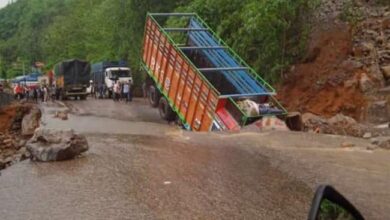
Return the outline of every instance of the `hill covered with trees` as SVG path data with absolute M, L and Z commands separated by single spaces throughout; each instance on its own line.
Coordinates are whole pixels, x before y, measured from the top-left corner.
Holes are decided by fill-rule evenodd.
M 292 62 L 300 57 L 305 48 L 309 27 L 305 22 L 317 1 L 313 0 L 178 0 L 84 0 L 19 0 L 0 10 L 0 72 L 9 78 L 22 73 L 21 65 L 29 66 L 36 61 L 45 62 L 47 70 L 61 60 L 72 58 L 79 58 L 94 61 L 118 59 L 128 60 L 135 73 L 139 68 L 139 63 L 146 12 L 196 12 L 240 55 L 264 77 L 274 82 L 278 79 L 282 70 Z

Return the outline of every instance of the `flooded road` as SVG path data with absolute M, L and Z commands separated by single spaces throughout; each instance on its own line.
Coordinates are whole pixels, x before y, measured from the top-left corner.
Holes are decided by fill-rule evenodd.
M 43 106 L 44 114 L 42 119 L 45 127 L 56 129 L 73 129 L 77 132 L 85 134 L 90 145 L 90 150 L 81 157 L 70 161 L 50 163 L 40 163 L 25 161 L 2 171 L 0 178 L 0 219 L 306 219 L 315 187 L 319 184 L 328 183 L 332 184 L 350 199 L 369 219 L 382 219 L 390 214 L 390 195 L 387 189 L 390 182 L 389 163 L 390 155 L 389 151 L 371 151 L 366 149 L 369 142 L 359 139 L 330 136 L 276 132 L 257 134 L 202 134 L 185 132 L 160 120 L 156 109 L 149 108 L 144 100 L 137 100 L 138 105 L 114 103 L 110 100 L 90 100 L 83 102 L 72 101 L 63 106 Z M 51 117 L 54 111 L 70 107 L 74 113 L 69 115 L 69 120 L 64 121 Z M 341 149 L 340 144 L 346 141 L 353 143 L 355 147 L 348 149 Z

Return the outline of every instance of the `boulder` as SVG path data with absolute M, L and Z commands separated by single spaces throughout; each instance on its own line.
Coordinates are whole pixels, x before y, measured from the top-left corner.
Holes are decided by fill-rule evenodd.
M 304 113 L 302 116 L 302 120 L 305 132 L 306 131 L 318 133 L 323 133 L 332 134 L 333 132 L 333 130 L 326 119 L 311 113 Z
M 73 130 L 62 131 L 46 129 L 42 128 L 38 128 L 35 132 L 34 136 L 27 142 L 26 147 L 29 152 L 30 152 L 32 159 L 45 162 L 48 161 L 58 161 L 71 159 L 88 150 L 89 148 L 88 143 L 85 136 L 75 134 Z
M 380 100 L 382 101 L 378 101 L 370 103 L 367 109 L 367 120 L 373 123 L 384 123 L 390 121 L 390 102 L 389 104 L 387 100 Z
M 297 131 L 302 131 L 304 128 L 302 118 L 302 116 L 300 112 L 289 112 L 286 118 L 286 124 L 290 130 Z
M 62 120 L 67 120 L 68 118 L 68 113 L 65 111 L 57 111 L 54 116 L 54 118 L 58 118 Z
M 373 138 L 371 139 L 371 143 L 380 147 L 380 148 L 390 150 L 390 138 L 389 136 L 385 136 L 383 137 L 379 137 Z
M 41 116 L 41 111 L 37 108 L 32 108 L 29 113 L 24 116 L 22 122 L 22 127 L 21 125 L 22 131 L 21 129 L 22 135 L 33 135 L 36 128 L 39 127 L 39 123 Z
M 385 66 L 381 67 L 383 74 L 384 78 L 386 79 L 390 79 L 390 65 Z
M 358 137 L 362 137 L 364 133 L 364 130 L 362 126 L 354 119 L 348 116 L 346 116 L 342 114 L 337 114 L 328 120 L 329 124 L 330 124 L 334 131 L 334 134 L 342 135 L 346 135 Z
M 366 93 L 372 91 L 374 87 L 374 83 L 372 81 L 367 75 L 366 73 L 362 73 L 359 80 L 359 85 L 361 92 Z

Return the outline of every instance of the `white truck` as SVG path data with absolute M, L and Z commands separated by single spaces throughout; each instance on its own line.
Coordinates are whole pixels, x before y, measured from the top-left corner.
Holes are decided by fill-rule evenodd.
M 99 97 L 101 98 L 106 97 L 111 98 L 112 96 L 114 83 L 118 81 L 122 83 L 128 83 L 133 84 L 133 80 L 131 70 L 128 66 L 126 62 L 116 61 L 104 61 L 98 63 L 92 64 L 91 69 L 91 93 L 95 95 L 95 97 Z M 100 96 L 103 95 L 103 97 Z

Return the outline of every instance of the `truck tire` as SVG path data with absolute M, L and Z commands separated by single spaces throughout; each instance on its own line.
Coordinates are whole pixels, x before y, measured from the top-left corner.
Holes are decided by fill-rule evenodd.
M 169 104 L 166 98 L 165 97 L 161 97 L 159 101 L 159 106 L 158 104 L 159 110 L 159 111 L 161 118 L 166 120 L 169 121 L 174 121 L 176 118 L 176 114 L 172 109 Z
M 161 95 L 158 89 L 153 85 L 152 84 L 149 88 L 149 94 L 148 92 L 149 97 L 148 97 L 150 105 L 153 107 L 157 107 L 159 106 L 159 102 L 161 97 Z
M 80 98 L 80 100 L 86 100 L 87 96 L 88 95 L 81 95 Z

